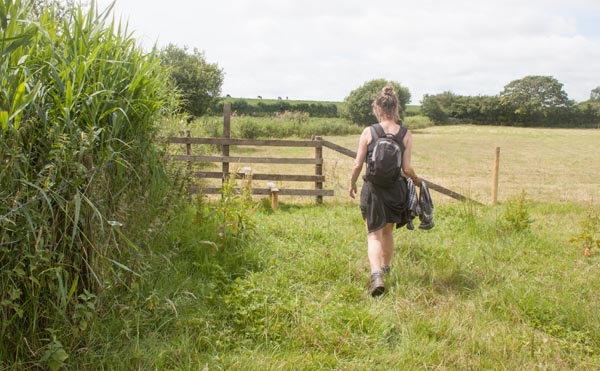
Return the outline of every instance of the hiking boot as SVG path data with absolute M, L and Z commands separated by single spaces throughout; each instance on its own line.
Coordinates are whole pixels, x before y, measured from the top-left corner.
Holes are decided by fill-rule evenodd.
M 375 297 L 379 296 L 383 294 L 385 290 L 383 277 L 383 273 L 374 273 L 371 275 L 371 279 L 369 288 L 369 292 L 371 296 Z
M 390 274 L 391 270 L 391 266 L 389 265 L 384 265 L 382 268 L 382 272 L 387 275 L 388 274 Z

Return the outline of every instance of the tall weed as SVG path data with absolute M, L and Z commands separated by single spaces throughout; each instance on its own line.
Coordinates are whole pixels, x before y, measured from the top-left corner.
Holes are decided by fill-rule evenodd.
M 590 204 L 585 214 L 580 222 L 580 229 L 579 233 L 573 236 L 570 240 L 573 243 L 575 243 L 582 248 L 585 256 L 588 257 L 592 255 L 592 249 L 600 249 L 600 216 L 594 208 L 592 204 Z
M 526 192 L 522 191 L 521 193 L 508 199 L 503 206 L 501 229 L 511 232 L 520 232 L 528 230 L 533 221 L 530 216 L 529 209 L 529 202 L 526 196 Z

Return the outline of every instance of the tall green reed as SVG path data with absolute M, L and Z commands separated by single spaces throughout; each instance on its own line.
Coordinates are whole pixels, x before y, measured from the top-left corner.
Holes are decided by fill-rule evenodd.
M 72 329 L 84 328 L 96 303 L 96 293 L 119 276 L 122 284 L 134 280 L 135 267 L 128 262 L 136 246 L 126 235 L 130 222 L 141 217 L 136 209 L 160 190 L 165 179 L 160 150 L 155 144 L 158 118 L 172 110 L 175 99 L 168 81 L 168 71 L 161 67 L 156 53 L 143 51 L 125 25 L 110 19 L 112 7 L 100 12 L 93 1 L 89 10 L 75 5 L 59 17 L 52 8 L 44 9 L 37 19 L 32 19 L 30 3 L 19 0 L 0 0 L 0 163 L 0 319 L 0 362 L 31 363 L 46 367 L 61 363 L 81 339 L 73 336 Z

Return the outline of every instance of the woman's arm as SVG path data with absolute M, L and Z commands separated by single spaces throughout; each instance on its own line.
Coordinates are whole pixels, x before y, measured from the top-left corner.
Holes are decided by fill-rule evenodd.
M 366 127 L 363 131 L 360 137 L 358 145 L 357 153 L 352 169 L 349 190 L 349 194 L 351 198 L 355 198 L 357 191 L 357 187 L 356 183 L 360 174 L 362 170 L 363 166 L 367 153 L 368 145 L 371 140 L 371 135 L 369 127 Z
M 420 186 L 422 179 L 418 177 L 411 165 L 412 138 L 412 134 L 410 130 L 406 134 L 404 138 L 404 145 L 405 147 L 402 159 L 402 169 L 405 175 L 412 179 L 415 185 Z

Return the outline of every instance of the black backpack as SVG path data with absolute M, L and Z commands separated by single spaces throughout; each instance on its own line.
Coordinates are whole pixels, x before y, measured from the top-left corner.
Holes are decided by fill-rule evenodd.
M 367 159 L 367 163 L 366 180 L 378 185 L 385 187 L 391 186 L 401 177 L 402 156 L 404 149 L 403 139 L 408 130 L 402 125 L 399 132 L 395 135 L 385 133 L 381 125 L 378 123 L 370 126 L 372 138 L 373 148 Z

